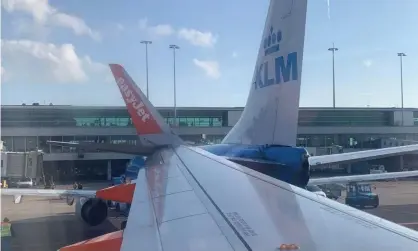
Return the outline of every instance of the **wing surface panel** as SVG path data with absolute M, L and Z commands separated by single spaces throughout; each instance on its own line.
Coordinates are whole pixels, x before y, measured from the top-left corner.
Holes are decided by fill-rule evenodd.
M 182 163 L 172 149 L 160 151 L 147 160 L 147 167 L 139 172 L 130 213 L 125 231 L 121 250 L 162 250 L 166 251 L 187 250 L 209 251 L 218 250 L 224 251 L 241 250 L 247 250 L 239 247 L 240 243 L 233 248 L 224 233 L 229 230 L 219 226 L 212 216 L 217 212 L 212 212 L 196 193 L 196 188 L 183 173 Z
M 205 191 L 207 196 L 235 229 L 237 234 L 251 250 L 275 250 L 282 244 L 297 244 L 301 250 L 340 250 L 344 251 L 361 250 L 414 250 L 418 248 L 418 233 L 412 230 L 347 206 L 285 183 L 231 162 L 223 158 L 194 147 L 177 147 L 176 152 L 189 172 Z

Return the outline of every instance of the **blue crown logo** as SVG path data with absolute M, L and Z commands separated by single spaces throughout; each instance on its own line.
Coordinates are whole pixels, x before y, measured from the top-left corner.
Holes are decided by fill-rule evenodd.
M 273 26 L 271 26 L 269 35 L 268 36 L 264 38 L 264 46 L 265 56 L 276 52 L 280 50 L 280 46 L 279 43 L 281 42 L 282 38 L 282 34 L 281 30 L 277 30 L 275 33 Z

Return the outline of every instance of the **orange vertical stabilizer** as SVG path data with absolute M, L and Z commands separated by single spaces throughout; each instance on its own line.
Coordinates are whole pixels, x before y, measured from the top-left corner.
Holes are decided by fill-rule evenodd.
M 135 189 L 135 184 L 121 184 L 119 185 L 99 190 L 96 193 L 96 197 L 105 200 L 115 201 L 123 203 L 131 203 Z
M 97 250 L 104 251 L 120 251 L 121 246 L 123 237 L 123 230 L 119 230 L 121 231 L 118 231 L 107 234 L 88 240 L 84 241 L 68 246 L 59 249 L 59 251 L 99 251 Z

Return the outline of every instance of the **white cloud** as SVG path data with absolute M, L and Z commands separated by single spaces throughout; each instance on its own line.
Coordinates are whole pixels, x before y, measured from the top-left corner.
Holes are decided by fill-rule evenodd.
M 147 32 L 151 35 L 162 36 L 168 36 L 172 35 L 175 31 L 173 27 L 172 29 L 172 26 L 168 24 L 162 24 L 154 26 L 149 26 L 148 23 L 148 19 L 146 18 L 139 20 L 139 28 Z
M 213 47 L 217 41 L 217 37 L 210 32 L 204 32 L 194 29 L 183 28 L 176 31 L 177 30 L 168 24 L 160 24 L 155 26 L 149 25 L 148 18 L 144 18 L 139 20 L 139 28 L 144 31 L 145 31 L 150 35 L 155 37 L 170 36 L 174 34 L 178 34 L 178 38 L 183 39 L 195 46 L 206 47 Z
M 100 40 L 101 38 L 99 33 L 95 31 L 94 31 L 89 27 L 87 25 L 82 19 L 68 14 L 62 13 L 57 12 L 50 17 L 51 22 L 48 24 L 53 25 L 60 26 L 66 28 L 72 29 L 75 34 L 78 35 L 87 35 L 94 39 L 95 40 Z
M 36 81 L 44 83 L 68 83 L 85 82 L 95 75 L 99 76 L 103 82 L 109 72 L 106 66 L 100 63 L 95 62 L 88 56 L 81 57 L 77 54 L 73 45 L 69 44 L 56 45 L 49 43 L 44 43 L 28 40 L 2 40 L 1 45 L 3 61 L 2 63 L 7 70 L 7 73 L 11 72 L 14 76 L 9 80 L 18 81 Z
M 123 31 L 125 28 L 122 24 L 118 23 L 117 22 L 116 27 L 117 29 L 121 31 Z
M 4 9 L 8 12 L 23 12 L 31 15 L 36 23 L 41 25 L 50 26 L 60 27 L 70 29 L 77 35 L 85 35 L 89 36 L 95 40 L 101 40 L 100 34 L 92 29 L 86 24 L 84 20 L 78 17 L 61 12 L 49 5 L 48 0 L 2 0 L 2 5 Z
M 218 79 L 219 79 L 221 75 L 218 62 L 216 61 L 201 61 L 197 59 L 193 59 L 194 64 L 198 67 L 204 70 L 207 76 L 211 78 Z
M 155 34 L 157 35 L 164 36 L 168 36 L 174 33 L 174 29 L 169 25 L 165 24 L 161 25 L 158 25 L 153 27 L 149 27 L 149 30 Z
M 372 60 L 368 59 L 363 61 L 363 65 L 366 67 L 368 67 L 372 66 L 373 62 Z
M 238 54 L 235 50 L 232 54 L 233 59 L 234 58 L 237 58 L 238 56 Z
M 1 79 L 0 84 L 4 82 L 5 82 L 7 77 L 6 76 L 6 71 L 2 63 L 0 58 L 1 75 Z
M 148 19 L 146 18 L 142 18 L 144 19 L 140 19 L 139 22 L 139 28 L 142 30 L 146 29 L 148 26 Z
M 1 79 L 0 83 L 4 81 L 6 80 L 4 79 L 6 74 L 6 72 L 3 66 L 1 66 Z
M 189 29 L 183 28 L 178 31 L 178 35 L 179 37 L 188 41 L 193 45 L 197 46 L 206 47 L 213 47 L 214 45 L 217 41 L 217 37 L 212 34 L 211 32 L 203 32 L 193 29 Z

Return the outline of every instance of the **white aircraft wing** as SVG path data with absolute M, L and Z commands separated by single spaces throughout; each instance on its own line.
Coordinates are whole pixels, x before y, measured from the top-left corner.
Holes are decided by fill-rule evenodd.
M 400 155 L 411 153 L 418 152 L 418 143 L 413 145 L 401 146 L 397 147 L 393 147 L 378 149 L 361 151 L 355 152 L 336 154 L 317 156 L 313 156 L 309 157 L 309 162 L 311 166 L 315 166 L 329 164 L 337 164 L 369 160 Z
M 91 151 L 103 151 L 120 153 L 140 155 L 144 155 L 145 156 L 151 154 L 156 151 L 160 147 L 164 147 L 164 145 L 154 146 L 137 145 L 119 144 L 99 143 L 81 142 L 77 143 L 73 142 L 48 141 L 47 141 L 47 144 L 66 147 L 71 147 L 84 150 Z
M 403 178 L 409 177 L 418 176 L 418 171 L 404 171 L 402 172 L 397 172 L 383 173 L 373 174 L 357 175 L 345 176 L 341 176 L 322 178 L 318 178 L 310 179 L 309 184 L 310 185 L 321 185 L 325 184 L 344 183 L 354 182 L 369 181 L 388 179 L 392 179 Z
M 23 196 L 33 196 L 46 197 L 61 198 L 66 197 L 67 199 L 77 197 L 83 197 L 87 198 L 96 196 L 96 190 L 70 190 L 72 189 L 66 190 L 44 189 L 12 189 L 6 188 L 8 189 L 2 189 L 0 193 L 2 195 L 14 196 L 14 203 L 17 204 L 21 203 Z
M 44 189 L 11 189 L 7 188 L 9 189 L 2 189 L 1 191 L 1 195 L 7 195 L 16 196 L 25 195 L 30 196 L 51 197 L 67 196 L 82 197 L 95 197 L 96 193 L 96 190 L 70 190 L 72 189 L 66 190 Z
M 157 250 L 171 251 L 178 250 L 281 250 L 286 247 L 305 251 L 315 251 L 338 250 L 342 251 L 367 250 L 391 251 L 396 250 L 418 250 L 418 232 L 377 217 L 280 181 L 194 147 L 178 146 L 180 147 L 160 151 L 150 158 L 151 164 L 139 172 L 127 226 L 123 233 L 121 248 L 122 251 L 144 250 L 148 251 Z

